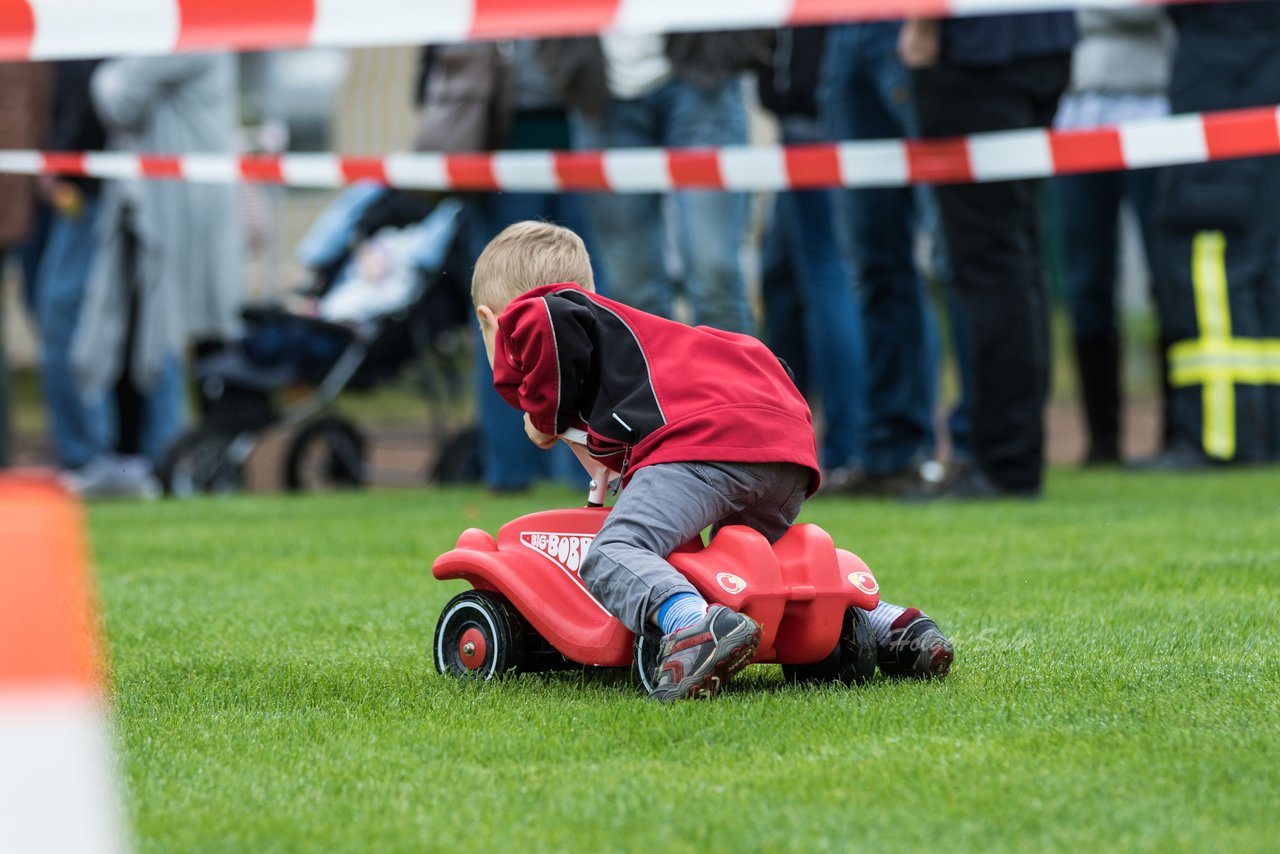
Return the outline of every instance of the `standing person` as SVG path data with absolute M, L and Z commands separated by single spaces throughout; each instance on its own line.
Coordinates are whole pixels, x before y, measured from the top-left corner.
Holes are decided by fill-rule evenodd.
M 542 43 L 539 54 L 554 86 L 570 108 L 576 148 L 621 149 L 639 146 L 720 146 L 746 143 L 747 123 L 739 71 L 768 57 L 763 35 L 755 33 L 690 33 L 665 36 L 654 34 L 610 34 L 597 38 L 554 40 Z M 596 193 L 588 197 L 587 207 L 612 295 L 631 306 L 665 317 L 673 316 L 676 293 L 664 262 L 668 212 L 676 217 L 672 226 L 685 276 L 685 292 L 694 323 L 737 332 L 754 332 L 739 257 L 747 226 L 747 197 L 740 192 L 678 191 L 667 197 L 657 193 Z
M 150 495 L 158 488 L 152 471 L 180 430 L 184 414 L 184 357 L 189 342 L 210 343 L 233 337 L 238 330 L 242 288 L 244 235 L 234 186 L 126 179 L 109 182 L 103 192 L 94 262 L 73 349 L 73 363 L 87 395 L 113 396 L 115 415 L 115 453 L 92 462 L 76 483 L 84 494 Z M 233 153 L 238 100 L 235 59 L 227 53 L 109 60 L 98 67 L 92 79 L 93 100 L 114 149 L 174 153 Z
M 110 451 L 107 412 L 100 399 L 88 400 L 82 395 L 71 365 L 71 350 L 92 263 L 101 181 L 92 178 L 50 177 L 42 180 L 42 187 L 52 212 L 48 235 L 40 261 L 35 292 L 35 315 L 40 333 L 42 390 L 58 466 L 73 473 Z M 55 64 L 53 125 L 48 142 L 49 150 L 74 152 L 102 150 L 107 137 L 91 101 L 90 82 L 98 60 L 73 60 Z
M 1148 266 L 1152 260 L 1155 170 L 1141 169 L 1061 176 L 1052 184 L 1060 207 L 1066 287 L 1072 319 L 1074 351 L 1088 438 L 1085 466 L 1120 463 L 1122 430 L 1121 355 L 1123 348 L 1117 301 L 1119 215 L 1123 203 L 1137 216 Z M 1165 115 L 1169 109 L 1167 93 L 1174 33 L 1163 9 L 1144 8 L 1120 10 L 1081 10 L 1077 17 L 1081 38 L 1074 51 L 1070 87 L 1059 108 L 1055 126 L 1061 130 L 1086 129 Z M 1167 397 L 1162 383 L 1162 409 L 1167 409 Z
M 32 63 L 0 63 L 0 149 L 37 149 L 42 145 L 49 112 L 49 83 L 47 65 Z M 8 465 L 11 452 L 11 428 L 9 374 L 4 338 L 4 274 L 8 256 L 25 241 L 31 228 L 35 202 L 35 183 L 30 176 L 0 175 L 0 468 Z
M 852 277 L 840 254 L 832 221 L 831 190 L 779 191 L 764 241 L 777 252 L 764 271 L 766 343 L 787 361 L 789 348 L 799 351 L 797 382 L 803 372 L 807 381 L 799 387 L 821 405 L 823 428 L 820 443 L 820 461 L 830 476 L 837 478 L 861 469 L 864 413 L 864 338 L 861 311 L 856 302 Z M 818 27 L 778 31 L 771 62 L 759 71 L 758 88 L 761 104 L 777 116 L 784 144 L 816 143 L 826 139 L 818 124 L 816 91 L 827 30 Z
M 951 263 L 951 282 L 968 318 L 973 336 L 972 445 L 973 463 L 924 495 L 965 499 L 1040 496 L 1044 464 L 1044 412 L 1049 380 L 1048 320 L 1041 257 L 1037 182 L 1027 180 L 938 186 L 936 192 Z M 912 73 L 917 114 L 924 137 L 942 137 L 1017 128 L 1044 127 L 1051 122 L 1068 81 L 1075 26 L 1072 12 L 907 21 L 900 34 L 900 54 Z
M 938 338 L 923 281 L 916 267 L 915 244 L 918 227 L 928 218 L 932 202 L 926 188 L 893 187 L 836 190 L 834 196 L 837 233 L 860 298 L 866 353 L 864 470 L 832 483 L 833 491 L 867 495 L 898 494 L 918 484 L 918 466 L 933 455 L 935 444 L 934 418 Z M 897 55 L 899 22 L 843 24 L 830 29 L 822 66 L 819 105 L 827 136 L 839 140 L 918 137 L 909 73 Z
M 1161 289 L 1162 331 L 1168 346 L 1169 381 L 1173 388 L 1169 445 L 1164 452 L 1140 464 L 1144 468 L 1183 469 L 1230 463 L 1259 463 L 1280 460 L 1280 205 L 1280 158 L 1257 157 L 1168 168 L 1162 172 L 1156 194 L 1157 284 Z M 1178 33 L 1170 90 L 1171 109 L 1176 113 L 1268 106 L 1280 102 L 1280 3 L 1248 2 L 1169 9 Z
M 430 47 L 423 50 L 418 95 L 422 112 L 416 149 L 453 151 L 570 149 L 568 113 L 536 59 L 534 41 Z M 567 447 L 545 455 L 525 440 L 522 419 L 494 391 L 492 375 L 478 333 L 475 337 L 474 375 L 483 482 L 494 492 L 518 492 L 529 488 L 534 481 L 553 475 L 579 484 L 582 479 L 582 468 Z M 581 197 L 572 193 L 530 193 L 495 192 L 473 194 L 468 205 L 467 237 L 473 259 L 478 257 L 489 241 L 507 226 L 521 220 L 543 220 L 564 225 L 583 235 L 590 248 L 591 240 Z

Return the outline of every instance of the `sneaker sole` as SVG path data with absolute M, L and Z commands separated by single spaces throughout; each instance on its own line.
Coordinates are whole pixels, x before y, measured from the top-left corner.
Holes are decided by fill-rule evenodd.
M 927 672 L 927 677 L 939 679 L 946 677 L 954 660 L 954 652 L 952 646 L 943 644 L 936 646 L 931 655 L 930 662 Z

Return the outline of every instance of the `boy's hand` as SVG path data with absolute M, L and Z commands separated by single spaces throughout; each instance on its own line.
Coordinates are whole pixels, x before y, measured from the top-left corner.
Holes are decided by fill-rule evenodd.
M 550 449 L 558 440 L 556 436 L 544 433 L 540 431 L 534 426 L 527 411 L 524 415 L 524 424 L 527 436 L 538 447 L 544 449 Z
M 917 19 L 906 20 L 899 31 L 898 51 L 899 57 L 908 69 L 924 69 L 937 65 L 941 50 L 940 25 L 937 19 Z

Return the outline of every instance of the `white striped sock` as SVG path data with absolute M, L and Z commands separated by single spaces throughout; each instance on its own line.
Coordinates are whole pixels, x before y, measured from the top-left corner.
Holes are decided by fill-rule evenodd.
M 698 595 L 689 593 L 682 593 L 671 597 L 657 613 L 657 618 L 661 631 L 665 635 L 694 624 L 706 616 L 708 609 L 707 603 Z
M 875 636 L 878 642 L 883 642 L 887 640 L 892 624 L 907 608 L 889 603 L 881 600 L 875 609 L 868 615 Z

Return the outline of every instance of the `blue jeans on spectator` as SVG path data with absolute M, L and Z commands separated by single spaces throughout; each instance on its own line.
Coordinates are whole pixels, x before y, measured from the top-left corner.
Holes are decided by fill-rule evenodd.
M 108 412 L 101 400 L 91 403 L 81 392 L 72 369 L 70 353 L 94 254 L 94 230 L 97 219 L 98 202 L 96 196 L 86 196 L 83 213 L 75 219 L 53 214 L 35 286 L 35 315 L 40 335 L 41 379 L 45 404 L 58 465 L 65 469 L 76 469 L 110 450 Z
M 567 484 L 585 487 L 588 479 L 581 465 L 566 445 L 558 445 L 549 452 L 539 449 L 529 441 L 525 433 L 522 413 L 503 400 L 493 387 L 493 377 L 479 333 L 478 325 L 473 322 L 475 388 L 480 436 L 480 449 L 484 483 L 491 489 L 507 491 L 524 489 L 536 480 L 550 477 Z M 489 241 L 507 226 L 522 220 L 547 220 L 568 227 L 583 237 L 591 251 L 591 238 L 583 215 L 580 197 L 572 194 L 492 193 L 473 197 L 469 210 L 470 220 L 466 225 L 472 242 L 473 257 L 477 257 Z M 598 265 L 594 269 L 597 291 L 603 291 L 604 277 Z
M 822 428 L 820 447 L 821 463 L 826 468 L 861 468 L 864 425 L 864 336 L 861 313 L 855 297 L 852 279 L 839 251 L 832 222 L 831 191 L 824 190 L 780 192 L 776 197 L 774 214 L 766 240 L 771 253 L 766 265 L 771 277 L 765 324 L 770 345 L 785 359 L 787 350 L 794 350 L 802 362 L 803 376 L 797 375 L 801 390 L 819 398 Z M 789 144 L 818 142 L 817 129 L 789 120 L 783 124 L 783 141 Z
M 51 227 L 55 214 L 50 206 L 38 200 L 33 209 L 32 222 L 25 241 L 18 251 L 23 281 L 23 300 L 29 311 L 34 314 L 36 303 L 36 293 L 39 268 L 45 253 Z
M 804 330 L 805 304 L 803 292 L 797 283 L 788 240 L 780 223 L 779 194 L 774 200 L 771 218 L 763 232 L 761 242 L 760 277 L 762 317 L 761 322 L 763 339 L 769 348 L 790 368 L 797 387 L 806 392 L 814 387 L 809 365 L 809 345 Z
M 926 219 L 919 193 L 911 188 L 868 188 L 836 191 L 836 227 L 861 297 L 866 353 L 866 411 L 865 468 L 874 475 L 904 471 L 934 451 L 933 411 L 936 393 L 937 329 L 914 258 L 916 225 Z M 833 27 L 827 39 L 818 100 L 828 136 L 834 140 L 912 137 L 917 135 L 909 74 L 897 56 L 898 23 L 868 23 Z
M 754 333 L 739 258 L 748 222 L 747 196 L 741 192 L 683 191 L 671 194 L 676 239 L 685 277 L 684 288 L 694 323 L 742 333 Z M 643 146 L 712 146 L 742 144 L 746 141 L 746 116 L 740 81 L 735 77 L 718 90 L 706 92 L 673 79 L 637 99 L 613 100 L 606 114 L 598 121 L 579 114 L 573 116 L 574 145 L 581 149 L 614 149 Z M 666 237 L 663 195 L 654 193 L 598 193 L 587 196 L 587 208 L 615 299 L 659 316 L 672 317 L 676 293 L 665 264 Z

